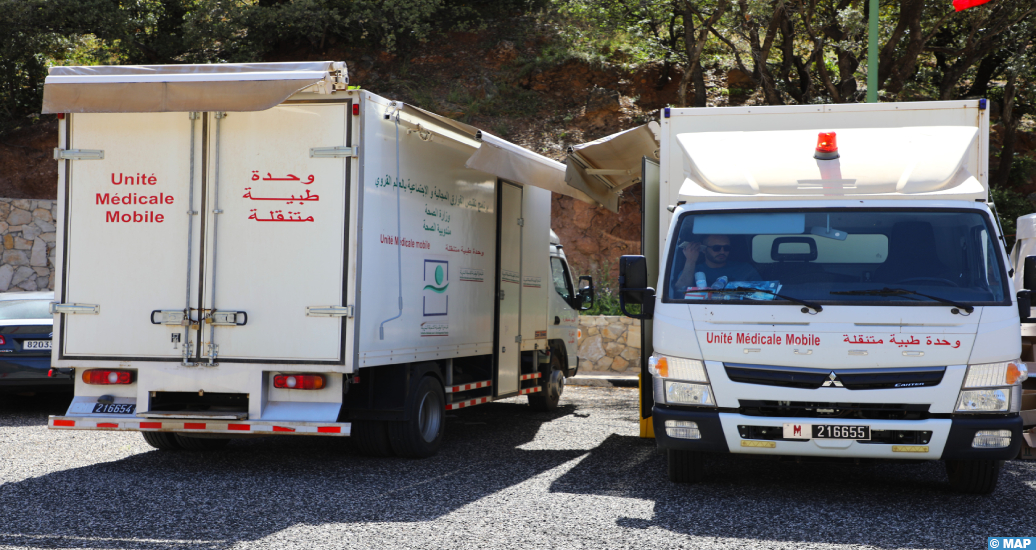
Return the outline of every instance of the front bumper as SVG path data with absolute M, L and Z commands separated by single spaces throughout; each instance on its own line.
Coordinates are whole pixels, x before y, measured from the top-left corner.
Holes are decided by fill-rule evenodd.
M 938 460 L 1010 459 L 1017 456 L 1021 445 L 1022 420 L 1018 415 L 990 418 L 960 416 L 950 419 L 904 420 L 857 420 L 814 418 L 791 418 L 750 416 L 707 409 L 678 408 L 655 404 L 653 411 L 654 434 L 659 447 L 667 449 L 775 455 L 831 457 Z M 782 428 L 784 423 L 800 423 L 842 425 L 868 425 L 873 430 L 907 431 L 932 431 L 929 443 L 922 445 L 902 445 L 878 443 L 866 443 L 850 440 L 773 440 L 743 439 L 738 429 L 742 425 Z M 1012 435 L 1009 447 L 992 449 L 977 449 L 970 446 L 977 430 L 1009 430 Z M 678 439 L 667 436 L 665 420 L 691 421 L 697 423 L 701 435 L 701 439 Z

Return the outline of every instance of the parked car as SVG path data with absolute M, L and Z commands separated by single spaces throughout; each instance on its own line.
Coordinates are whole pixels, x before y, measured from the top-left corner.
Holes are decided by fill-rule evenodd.
M 51 347 L 53 327 L 53 316 L 49 311 L 49 304 L 54 298 L 54 292 L 13 292 L 0 294 L 0 392 L 72 391 L 73 377 L 71 369 L 51 369 Z

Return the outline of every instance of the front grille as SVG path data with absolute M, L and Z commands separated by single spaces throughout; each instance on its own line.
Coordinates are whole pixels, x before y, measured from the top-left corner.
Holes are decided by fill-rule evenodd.
M 857 440 L 862 444 L 908 445 L 923 444 L 928 444 L 931 439 L 933 431 L 903 430 L 875 430 L 871 429 L 871 440 Z M 746 425 L 739 425 L 738 430 L 742 439 L 776 441 L 801 442 L 808 442 L 810 439 L 792 438 L 783 438 L 783 427 Z
M 940 383 L 945 372 L 945 367 L 877 368 L 873 369 L 823 369 L 741 364 L 725 364 L 724 368 L 729 379 L 735 382 L 763 385 L 807 389 L 817 389 L 823 387 L 842 387 L 852 390 L 907 388 L 934 386 Z
M 823 402 L 774 401 L 754 400 L 739 400 L 740 407 L 739 412 L 745 416 L 771 417 L 814 418 L 835 418 L 877 420 L 923 420 L 928 418 L 930 405 L 924 404 L 841 403 Z

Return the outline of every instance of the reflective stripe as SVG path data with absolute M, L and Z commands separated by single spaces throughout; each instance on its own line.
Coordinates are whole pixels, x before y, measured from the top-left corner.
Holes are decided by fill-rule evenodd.
M 486 403 L 492 400 L 490 397 L 483 397 L 455 403 L 447 404 L 444 410 L 454 410 L 458 409 Z

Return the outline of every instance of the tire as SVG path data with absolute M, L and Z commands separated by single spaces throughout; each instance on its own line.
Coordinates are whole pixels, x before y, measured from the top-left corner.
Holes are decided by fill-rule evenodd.
M 407 421 L 388 423 L 388 431 L 391 448 L 397 456 L 409 458 L 425 458 L 436 454 L 441 444 L 445 420 L 445 401 L 443 387 L 436 378 L 426 375 L 414 383 L 407 399 Z
M 947 473 L 951 487 L 958 492 L 970 494 L 990 494 L 995 490 L 1003 461 L 993 460 L 949 460 L 945 462 Z
M 565 377 L 561 367 L 560 359 L 557 353 L 552 352 L 551 357 L 551 370 L 542 391 L 537 393 L 528 395 L 528 401 L 531 408 L 538 411 L 552 411 L 557 409 L 565 384 Z
M 175 432 L 174 436 L 176 441 L 183 449 L 191 451 L 212 451 L 219 450 L 226 446 L 230 439 L 222 438 L 205 438 L 185 436 Z
M 143 431 L 141 434 L 146 442 L 151 446 L 159 450 L 177 450 L 181 448 L 173 433 L 167 432 L 155 432 Z
M 704 479 L 704 453 L 697 451 L 679 450 L 667 449 L 668 475 L 670 481 L 676 483 L 698 483 Z
M 357 451 L 362 455 L 372 457 L 385 457 L 392 456 L 393 452 L 389 439 L 388 430 L 385 422 L 374 420 L 356 420 L 352 424 L 351 438 Z

